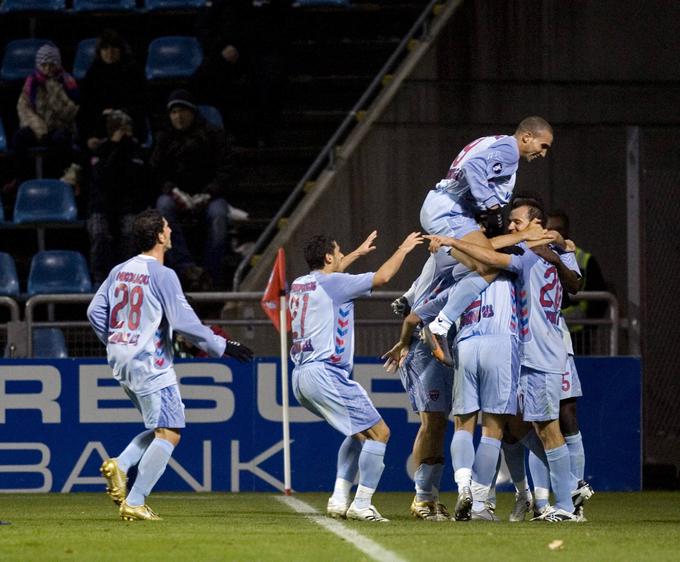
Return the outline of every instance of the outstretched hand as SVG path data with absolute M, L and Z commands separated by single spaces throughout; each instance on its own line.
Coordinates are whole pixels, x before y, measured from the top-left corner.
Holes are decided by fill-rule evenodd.
M 224 355 L 231 357 L 237 360 L 242 363 L 248 362 L 252 360 L 253 356 L 253 352 L 251 349 L 237 341 L 231 340 L 227 340 Z
M 369 234 L 369 235 L 363 243 L 358 247 L 357 247 L 355 251 L 358 255 L 363 256 L 375 250 L 377 248 L 373 244 L 374 240 L 376 239 L 378 234 L 376 229 Z
M 399 247 L 400 250 L 403 250 L 408 253 L 414 249 L 417 245 L 422 244 L 425 240 L 420 232 L 412 232 L 406 237 Z
M 397 342 L 391 349 L 380 357 L 386 361 L 383 366 L 387 373 L 392 374 L 396 372 L 399 367 L 401 367 L 408 353 L 408 346 L 404 346 L 401 342 Z

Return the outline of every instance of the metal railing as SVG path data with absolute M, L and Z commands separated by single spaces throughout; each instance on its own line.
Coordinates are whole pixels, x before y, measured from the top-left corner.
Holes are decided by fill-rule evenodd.
M 435 6 L 444 4 L 446 0 L 431 0 L 391 55 L 362 95 L 336 130 L 265 229 L 239 263 L 233 277 L 233 290 L 237 292 L 243 276 L 254 255 L 261 251 L 271 239 L 281 219 L 289 213 L 303 192 L 307 183 L 317 176 L 324 169 L 333 169 L 336 162 L 336 147 L 340 144 L 340 140 L 360 121 L 359 114 L 369 105 L 369 101 L 382 88 L 385 78 L 397 65 L 400 58 L 407 50 L 411 41 L 419 31 L 421 40 L 429 35 L 430 18 L 437 16 Z
M 257 355 L 278 355 L 278 339 L 270 321 L 258 305 L 263 292 L 211 292 L 207 293 L 187 293 L 195 307 L 206 304 L 215 304 L 222 308 L 218 318 L 203 320 L 207 324 L 217 324 L 237 333 L 236 337 L 256 350 Z M 392 314 L 388 303 L 402 295 L 402 291 L 379 291 L 368 297 L 358 299 L 360 304 L 355 311 L 356 334 L 355 341 L 357 355 L 369 356 L 382 354 L 394 344 L 398 337 L 401 319 Z M 81 305 L 89 303 L 93 294 L 64 295 L 37 295 L 27 300 L 25 308 L 26 338 L 27 355 L 31 358 L 33 350 L 33 329 L 46 327 L 66 329 L 72 335 L 66 339 L 75 342 L 80 347 L 77 351 L 69 346 L 69 355 L 87 357 L 105 355 L 105 350 L 86 320 L 36 321 L 36 309 L 41 306 L 70 304 Z M 592 327 L 600 333 L 591 350 L 592 355 L 618 355 L 620 322 L 619 305 L 613 294 L 605 292 L 580 292 L 572 300 L 602 301 L 608 304 L 607 316 L 599 319 L 579 319 L 573 323 Z M 0 297 L 0 304 L 12 301 L 15 305 L 10 305 L 18 319 L 19 308 L 13 300 Z

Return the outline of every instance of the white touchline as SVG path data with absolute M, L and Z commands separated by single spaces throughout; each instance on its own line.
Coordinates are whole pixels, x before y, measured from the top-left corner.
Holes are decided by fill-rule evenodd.
M 349 543 L 372 559 L 381 562 L 405 562 L 405 559 L 401 557 L 369 538 L 362 535 L 356 531 L 347 527 L 338 521 L 321 514 L 314 508 L 310 505 L 296 498 L 288 496 L 274 496 L 280 501 L 295 511 L 305 515 L 306 517 L 332 533 L 345 540 Z M 368 522 L 367 525 L 384 525 L 380 523 L 372 523 Z

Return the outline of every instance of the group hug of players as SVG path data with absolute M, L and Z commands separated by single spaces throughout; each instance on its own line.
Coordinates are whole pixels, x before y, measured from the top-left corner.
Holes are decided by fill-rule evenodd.
M 523 120 L 514 136 L 484 137 L 466 146 L 453 163 L 446 178 L 429 193 L 421 211 L 421 222 L 429 234 L 431 256 L 408 293 L 393 303 L 394 312 L 405 316 L 399 341 L 384 357 L 388 371 L 398 370 L 413 407 L 422 420 L 413 448 L 416 493 L 410 512 L 417 518 L 438 521 L 452 517 L 437 497 L 444 461 L 444 439 L 448 416 L 453 410 L 455 430 L 450 450 L 458 496 L 452 516 L 457 521 L 478 520 L 497 521 L 495 491 L 502 449 L 517 495 L 509 521 L 523 521 L 527 516 L 536 521 L 584 521 L 583 505 L 594 493 L 584 478 L 584 451 L 576 417 L 575 400 L 581 393 L 569 332 L 560 313 L 564 291 L 574 294 L 580 287 L 580 272 L 574 255 L 575 245 L 554 231 L 545 231 L 546 215 L 539 199 L 512 195 L 518 158 L 513 153 L 514 143 L 519 144 L 519 154 L 528 160 L 545 155 L 552 141 L 552 129 L 540 117 Z M 482 437 L 475 451 L 473 433 L 481 412 Z M 529 489 L 525 464 L 525 448 L 529 450 L 529 465 L 535 493 Z M 538 145 L 523 153 L 522 134 Z M 463 215 L 472 207 L 476 213 L 477 225 Z M 549 503 L 549 490 L 554 490 L 554 504 Z M 490 243 L 480 243 L 482 231 Z
M 389 429 L 363 388 L 350 377 L 353 364 L 353 301 L 388 282 L 400 268 L 408 252 L 428 241 L 430 254 L 417 280 L 405 295 L 393 303 L 394 311 L 405 316 L 399 340 L 384 356 L 387 371 L 398 371 L 421 424 L 413 446 L 416 494 L 410 509 L 415 517 L 430 521 L 498 520 L 494 491 L 502 450 L 517 492 L 510 521 L 534 520 L 554 522 L 583 521 L 583 504 L 594 492 L 584 478 L 584 451 L 576 418 L 575 399 L 581 394 L 568 332 L 560 314 L 564 290 L 573 294 L 579 290 L 580 276 L 574 253 L 575 246 L 556 232 L 545 230 L 545 212 L 537 199 L 512 195 L 519 161 L 545 157 L 553 141 L 553 128 L 541 117 L 528 117 L 519 124 L 514 134 L 483 137 L 468 144 L 455 158 L 445 178 L 428 192 L 419 216 L 424 233 L 410 233 L 392 256 L 373 273 L 355 275 L 344 272 L 352 262 L 374 250 L 375 231 L 357 249 L 345 255 L 333 238 L 319 234 L 308 241 L 304 251 L 311 272 L 292 282 L 289 303 L 292 319 L 293 392 L 300 403 L 346 436 L 338 451 L 336 482 L 327 506 L 328 516 L 374 522 L 388 521 L 371 502 L 383 472 Z M 445 459 L 444 439 L 451 410 L 456 423 L 450 452 L 459 495 L 452 515 L 438 499 Z M 472 437 L 481 412 L 482 437 L 475 451 Z M 533 492 L 529 491 L 524 449 L 528 449 Z M 358 486 L 352 499 L 353 484 L 358 478 Z

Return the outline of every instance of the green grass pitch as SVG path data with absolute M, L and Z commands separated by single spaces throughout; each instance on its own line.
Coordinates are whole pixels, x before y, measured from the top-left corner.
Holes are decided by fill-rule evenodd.
M 277 500 L 273 494 L 199 494 L 155 493 L 148 502 L 163 517 L 164 521 L 127 523 L 118 519 L 116 507 L 104 494 L 0 494 L 0 519 L 11 521 L 12 525 L 0 527 L 0 560 L 114 560 L 120 562 L 136 560 L 234 560 L 328 561 L 371 560 L 367 555 L 354 548 L 351 542 L 338 537 Z M 644 493 L 597 493 L 586 508 L 587 523 L 578 524 L 458 522 L 433 523 L 413 520 L 407 515 L 412 493 L 377 493 L 374 502 L 381 512 L 392 520 L 390 524 L 341 523 L 376 542 L 405 560 L 652 560 L 680 560 L 680 493 L 648 492 Z M 323 512 L 327 494 L 295 494 L 297 498 Z M 500 494 L 498 514 L 506 519 L 513 499 L 510 494 Z M 547 545 L 556 539 L 564 542 L 561 550 L 550 550 Z M 444 497 L 452 508 L 453 494 Z

